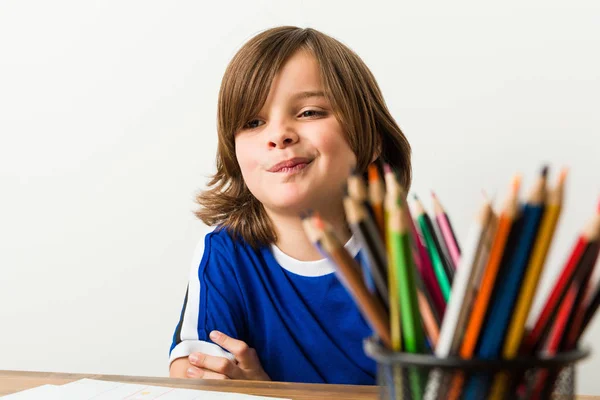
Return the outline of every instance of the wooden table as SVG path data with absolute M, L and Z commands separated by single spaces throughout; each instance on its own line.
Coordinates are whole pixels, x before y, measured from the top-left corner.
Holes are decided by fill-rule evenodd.
M 79 374 L 61 373 L 12 371 L 0 371 L 0 396 L 47 384 L 61 385 L 84 378 L 161 386 L 228 392 L 232 392 L 284 398 L 295 400 L 313 400 L 320 399 L 343 400 L 373 400 L 378 398 L 378 388 L 374 386 L 331 385 L 272 382 L 199 380 L 180 379 L 153 377 L 140 377 L 109 375 Z M 600 400 L 600 396 L 577 396 L 577 400 Z
M 331 399 L 336 400 L 372 400 L 377 399 L 378 387 L 370 386 L 308 384 L 272 382 L 201 380 L 179 379 L 155 377 L 142 377 L 107 375 L 36 372 L 10 371 L 0 371 L 0 396 L 47 384 L 61 385 L 84 378 L 161 386 L 216 391 L 241 393 L 301 400 Z

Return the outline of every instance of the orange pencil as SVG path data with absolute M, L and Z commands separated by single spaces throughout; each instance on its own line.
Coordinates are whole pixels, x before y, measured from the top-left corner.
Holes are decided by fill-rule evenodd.
M 496 231 L 487 264 L 485 268 L 479 290 L 474 301 L 468 324 L 466 328 L 462 344 L 459 353 L 460 356 L 467 359 L 472 357 L 476 347 L 480 331 L 483 324 L 488 305 L 492 292 L 496 277 L 500 268 L 503 254 L 513 223 L 518 213 L 518 194 L 520 186 L 520 176 L 516 175 L 513 179 L 511 190 L 504 207 L 498 220 Z M 465 378 L 464 373 L 457 373 L 452 380 L 448 394 L 448 398 L 453 400 L 460 398 L 461 393 Z
M 385 187 L 382 179 L 381 179 L 376 163 L 371 163 L 368 168 L 368 179 L 369 187 L 368 185 L 369 200 L 373 213 L 374 218 L 382 240 L 385 240 L 385 227 L 384 206 L 383 206 L 385 194 Z
M 479 291 L 475 299 L 473 307 L 460 351 L 460 356 L 464 358 L 471 358 L 475 350 L 481 328 L 483 323 L 498 271 L 499 271 L 504 251 L 513 223 L 518 213 L 518 193 L 520 186 L 520 177 L 516 176 L 513 180 L 511 192 L 506 202 L 505 208 L 499 218 L 498 227 L 494 240 L 487 265 L 484 273 Z

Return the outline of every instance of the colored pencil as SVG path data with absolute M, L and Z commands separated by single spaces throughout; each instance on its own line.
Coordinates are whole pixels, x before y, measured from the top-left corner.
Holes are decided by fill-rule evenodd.
M 584 252 L 594 235 L 594 230 L 600 219 L 600 211 L 594 217 L 588 224 L 578 238 L 565 266 L 562 271 L 560 276 L 552 288 L 541 312 L 537 318 L 532 329 L 523 342 L 521 351 L 525 354 L 530 354 L 538 350 L 542 345 L 551 326 L 552 318 L 555 314 L 568 288 L 573 280 L 577 265 L 579 264 Z
M 600 305 L 600 281 L 598 281 L 592 291 L 589 300 L 586 302 L 585 307 L 584 315 L 580 330 L 577 332 L 577 336 L 576 341 L 579 340 L 586 330 L 597 311 Z
M 327 254 L 336 267 L 336 271 L 340 279 L 354 300 L 365 319 L 386 347 L 391 348 L 390 328 L 386 313 L 384 308 L 377 298 L 370 293 L 364 283 L 360 274 L 360 270 L 355 259 L 351 256 L 334 234 L 332 230 L 324 224 L 320 218 L 316 217 L 313 220 L 314 227 L 319 235 L 317 239 L 320 245 Z
M 466 323 L 466 318 L 469 314 L 475 294 L 473 282 L 477 266 L 483 264 L 478 261 L 482 255 L 485 239 L 492 213 L 490 201 L 486 199 L 469 231 L 464 252 L 460 263 L 442 324 L 439 343 L 435 350 L 436 357 L 445 358 L 451 355 L 457 355 Z M 430 375 L 426 388 L 425 399 L 438 399 L 443 377 L 442 370 L 435 370 Z
M 384 208 L 383 204 L 385 195 L 385 187 L 380 175 L 376 163 L 371 163 L 368 168 L 368 190 L 369 200 L 375 221 L 381 240 L 385 240 L 385 227 Z
M 489 306 L 489 317 L 483 327 L 477 351 L 478 358 L 495 358 L 500 355 L 506 332 L 519 291 L 522 281 L 537 235 L 544 210 L 544 205 L 546 194 L 546 184 L 548 168 L 545 166 L 530 195 L 524 208 L 522 226 L 516 246 L 510 257 L 503 274 L 503 278 L 496 283 L 495 289 L 499 293 Z
M 403 218 L 407 223 L 409 230 L 408 234 L 414 262 L 418 271 L 414 275 L 417 288 L 418 309 L 421 313 L 425 330 L 433 348 L 437 345 L 439 334 L 439 329 L 442 316 L 438 307 L 441 307 L 441 313 L 444 312 L 445 305 L 441 291 L 437 285 L 436 278 L 426 253 L 416 229 L 410 210 L 406 201 L 406 193 L 403 187 L 398 184 L 394 178 L 391 184 L 396 186 L 396 190 L 400 199 L 400 206 L 403 213 Z M 434 281 L 433 293 L 427 290 L 424 283 L 424 277 Z M 437 305 L 441 302 L 441 306 Z M 434 296 L 437 298 L 435 301 Z
M 479 336 L 480 330 L 484 320 L 487 309 L 488 303 L 491 297 L 493 288 L 502 260 L 505 248 L 507 245 L 511 231 L 513 227 L 513 223 L 518 216 L 518 194 L 520 186 L 520 176 L 516 175 L 513 179 L 510 192 L 506 200 L 498 222 L 489 256 L 481 279 L 481 283 L 475 298 L 461 345 L 459 355 L 463 358 L 468 359 L 473 357 Z M 452 379 L 449 390 L 450 398 L 454 399 L 460 397 L 465 377 L 464 373 L 457 373 Z
M 526 320 L 530 311 L 547 254 L 550 247 L 562 207 L 564 192 L 564 186 L 567 170 L 562 170 L 556 187 L 548 192 L 544 214 L 527 269 L 519 292 L 519 296 L 508 329 L 506 339 L 503 346 L 502 356 L 507 359 L 514 358 L 518 353 L 525 329 Z M 502 399 L 508 389 L 510 377 L 508 373 L 500 373 L 495 379 L 490 395 L 490 399 Z
M 356 235 L 369 262 L 370 270 L 370 274 L 373 278 L 374 283 L 378 293 L 386 308 L 389 308 L 389 302 L 387 262 L 382 242 L 377 236 L 378 232 L 362 203 L 350 197 L 344 197 L 344 207 L 347 220 L 354 235 Z
M 418 233 L 407 202 L 402 202 L 402 207 L 405 213 L 407 222 L 409 220 L 411 244 L 413 247 L 413 258 L 419 272 L 419 276 L 422 280 L 424 287 L 423 293 L 430 303 L 436 319 L 439 332 L 439 325 L 445 311 L 445 301 L 439 285 L 430 259 L 426 249 Z M 389 165 L 385 164 L 384 166 L 386 186 L 391 193 L 396 193 L 399 198 L 406 199 L 406 194 L 404 189 L 400 187 Z
M 584 252 L 576 269 L 573 280 L 566 293 L 563 300 L 559 306 L 556 318 L 553 322 L 546 341 L 541 351 L 547 356 L 553 356 L 560 350 L 565 350 L 562 347 L 568 334 L 568 329 L 572 329 L 572 321 L 577 310 L 577 304 L 581 299 L 583 290 L 596 262 L 600 248 L 600 244 L 597 237 L 600 236 L 600 224 L 598 224 L 593 241 L 589 243 Z M 536 381 L 536 386 L 533 397 L 534 399 L 549 398 L 552 387 L 556 378 L 556 373 L 551 373 L 547 370 L 542 370 L 538 375 Z
M 363 203 L 370 209 L 368 189 L 363 179 L 356 171 L 352 171 L 350 175 L 347 180 L 347 190 L 349 195 L 353 198 Z M 369 211 L 370 213 L 373 211 Z
M 418 305 L 415 276 L 416 270 L 412 257 L 412 250 L 410 242 L 408 224 L 400 204 L 396 203 L 389 213 L 388 227 L 390 243 L 390 248 L 395 265 L 388 267 L 396 269 L 396 275 L 400 296 L 403 348 L 408 353 L 423 353 L 425 349 L 425 340 Z M 413 398 L 422 398 L 423 383 L 419 371 L 409 367 L 407 372 L 410 390 Z
M 422 324 L 418 309 L 418 303 L 416 289 L 415 275 L 416 271 L 412 257 L 408 232 L 408 224 L 399 204 L 394 209 L 390 210 L 388 228 L 390 232 L 390 245 L 393 256 L 400 296 L 401 316 L 404 349 L 409 352 L 414 353 L 420 353 L 424 351 L 424 335 L 422 329 Z
M 443 257 L 439 243 L 437 241 L 431 221 L 429 217 L 426 213 L 421 203 L 415 194 L 415 214 L 428 251 L 438 283 L 443 295 L 445 303 L 449 300 L 451 288 L 451 279 L 448 275 L 449 267 Z
M 591 279 L 598 255 L 598 249 L 595 258 L 591 261 L 593 265 L 591 266 L 587 276 L 584 277 L 584 282 L 582 286 L 582 290 L 578 294 L 573 312 L 571 318 L 568 323 L 569 330 L 560 345 L 560 350 L 571 350 L 575 348 L 578 340 L 585 328 L 585 323 L 586 315 L 590 298 L 593 300 L 591 296 L 597 285 L 591 282 Z M 593 243 L 600 248 L 600 238 L 597 237 Z M 600 202 L 599 202 L 597 211 L 600 213 Z M 600 228 L 598 230 L 600 233 Z
M 600 225 L 596 237 L 588 246 L 582 258 L 573 282 L 568 290 L 574 298 L 571 307 L 565 299 L 560 306 L 570 308 L 567 320 L 563 327 L 555 327 L 549 336 L 544 351 L 547 353 L 549 349 L 554 354 L 560 350 L 572 350 L 571 343 L 568 343 L 569 331 L 578 332 L 582 322 L 576 323 L 577 313 L 580 309 L 584 299 L 589 283 L 590 278 L 594 270 L 600 249 L 600 244 L 597 237 L 600 236 Z
M 392 350 L 399 351 L 402 349 L 402 336 L 400 314 L 400 304 L 399 289 L 396 276 L 396 269 L 391 267 L 396 264 L 390 248 L 389 228 L 385 232 L 385 237 L 388 265 L 388 280 L 389 304 L 390 315 L 389 315 L 391 334 Z M 386 183 L 386 191 L 384 201 L 384 211 L 386 226 L 389 221 L 389 215 L 398 203 L 400 196 L 399 186 L 393 172 L 390 170 L 384 175 Z
M 452 289 L 452 292 L 442 324 L 439 344 L 436 348 L 436 354 L 439 358 L 458 354 L 467 316 L 469 315 L 475 295 L 472 281 L 475 275 L 479 259 L 481 255 L 486 232 L 488 228 L 492 212 L 490 201 L 486 199 L 469 231 L 464 252 L 460 262 Z
M 471 358 L 475 351 L 475 347 L 478 341 L 481 328 L 483 324 L 488 305 L 500 266 L 505 247 L 508 241 L 510 232 L 513 227 L 513 222 L 518 216 L 518 199 L 517 197 L 520 186 L 520 177 L 516 176 L 513 180 L 511 191 L 507 199 L 498 223 L 498 227 L 487 265 L 486 265 L 480 288 L 475 299 L 469 322 L 466 329 L 460 352 L 461 357 L 466 358 Z
M 562 170 L 556 188 L 548 192 L 548 198 L 544 215 L 527 270 L 520 291 L 519 297 L 509 328 L 506 340 L 503 349 L 503 358 L 512 358 L 517 356 L 525 328 L 526 321 L 530 311 L 547 254 L 550 247 L 557 223 L 561 213 L 564 193 L 564 185 L 566 177 L 566 170 Z
M 445 210 L 442 206 L 436 194 L 432 191 L 433 206 L 436 223 L 441 234 L 443 242 L 448 251 L 451 262 L 456 269 L 460 262 L 461 251 L 449 218 Z

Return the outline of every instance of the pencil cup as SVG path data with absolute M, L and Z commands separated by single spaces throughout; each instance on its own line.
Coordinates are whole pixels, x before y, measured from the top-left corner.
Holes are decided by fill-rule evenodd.
M 580 348 L 550 357 L 521 357 L 509 360 L 497 359 L 492 360 L 474 359 L 466 360 L 456 357 L 441 359 L 429 354 L 417 354 L 389 351 L 375 338 L 371 337 L 364 340 L 364 349 L 367 355 L 377 362 L 377 382 L 380 388 L 380 399 L 448 400 L 461 399 L 575 399 L 575 382 L 576 364 L 590 355 L 590 350 Z

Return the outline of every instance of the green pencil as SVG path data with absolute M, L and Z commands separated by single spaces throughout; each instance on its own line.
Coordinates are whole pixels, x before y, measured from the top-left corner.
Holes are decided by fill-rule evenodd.
M 398 204 L 391 212 L 389 216 L 390 220 L 389 226 L 390 230 L 390 249 L 393 255 L 393 259 L 400 300 L 403 343 L 405 351 L 412 353 L 423 353 L 425 348 L 424 341 L 424 334 L 420 317 L 416 289 L 416 279 L 415 281 L 416 268 L 412 256 L 412 250 L 408 228 L 408 225 L 405 220 L 405 215 Z
M 430 255 L 434 271 L 444 298 L 446 304 L 449 300 L 451 289 L 451 284 L 445 270 L 444 263 L 441 252 L 436 242 L 431 222 L 422 205 L 418 198 L 415 195 L 415 208 L 417 217 L 416 217 L 429 254 Z

